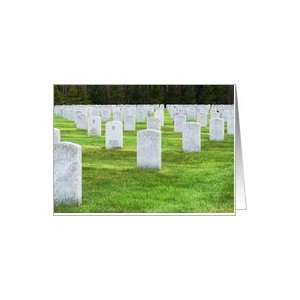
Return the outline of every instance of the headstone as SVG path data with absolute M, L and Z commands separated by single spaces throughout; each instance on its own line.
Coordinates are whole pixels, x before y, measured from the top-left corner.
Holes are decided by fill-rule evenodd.
M 55 128 L 54 127 L 53 134 L 53 143 L 55 144 L 60 142 L 60 130 Z
M 122 122 L 122 112 L 119 110 L 117 110 L 113 112 L 113 119 L 114 121 L 118 121 Z
M 88 120 L 88 136 L 101 136 L 101 118 L 98 116 L 90 116 Z
M 124 122 L 124 130 L 127 131 L 135 131 L 136 127 L 136 123 L 135 116 L 133 115 L 125 115 Z
M 207 125 L 207 114 L 203 112 L 201 112 L 197 114 L 197 122 L 199 122 L 201 126 L 202 127 L 206 127 Z
M 146 129 L 148 130 L 143 130 L 138 132 L 137 137 L 137 167 L 140 168 L 161 169 L 161 132 L 156 130 L 150 129 Z
M 212 141 L 223 141 L 224 139 L 224 120 L 219 118 L 215 118 L 217 119 L 211 119 L 210 122 L 210 129 L 209 127 L 210 139 Z
M 105 128 L 105 145 L 106 149 L 110 149 L 121 148 L 123 147 L 123 126 L 122 122 L 118 121 L 109 121 L 111 122 L 107 122 Z
M 54 144 L 54 201 L 56 205 L 60 203 L 77 205 L 81 204 L 82 192 L 82 159 L 81 146 L 73 143 L 67 142 L 63 142 Z
M 101 115 L 103 122 L 106 122 L 110 119 L 111 115 L 111 111 L 108 109 L 104 109 L 101 111 Z
M 234 119 L 235 118 L 232 117 L 228 118 L 227 123 L 227 134 L 230 135 L 234 135 Z
M 196 119 L 196 110 L 193 108 L 191 108 L 187 110 L 187 116 L 188 120 L 193 121 L 197 120 Z
M 196 122 L 186 122 L 182 133 L 182 148 L 184 152 L 200 152 L 201 150 L 201 127 L 200 123 Z
M 98 109 L 97 109 L 94 107 L 90 107 L 88 110 L 88 116 L 99 116 L 99 112 Z
M 215 119 L 220 118 L 220 116 L 219 112 L 215 111 L 211 111 L 210 115 L 211 119 Z
M 158 111 L 158 117 L 160 120 L 160 124 L 161 122 L 160 126 L 163 127 L 164 125 L 164 109 L 162 106 Z
M 152 117 L 148 117 L 147 120 L 147 129 L 161 130 L 161 122 L 159 118 Z
M 88 127 L 87 122 L 87 118 L 85 113 L 81 112 L 77 112 L 75 116 L 75 121 L 77 129 L 85 129 L 85 131 Z
M 184 125 L 186 121 L 186 116 L 181 114 L 174 116 L 174 131 L 177 132 L 182 132 L 184 127 Z
M 138 107 L 136 111 L 136 121 L 139 122 L 145 122 L 147 113 L 145 109 L 143 108 L 145 107 Z

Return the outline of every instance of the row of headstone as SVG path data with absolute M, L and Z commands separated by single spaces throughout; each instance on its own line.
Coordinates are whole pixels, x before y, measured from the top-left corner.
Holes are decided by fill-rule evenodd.
M 125 114 L 134 115 L 136 116 L 137 122 L 145 122 L 147 117 L 149 113 L 162 112 L 164 109 L 164 105 L 56 105 L 54 108 L 54 113 L 63 117 L 67 119 L 73 119 L 77 111 L 79 111 L 87 115 L 93 115 L 102 117 L 103 121 L 106 122 L 114 115 L 113 119 L 116 120 L 122 121 Z M 227 112 L 233 112 L 235 106 L 231 105 L 167 105 L 166 108 L 172 118 L 177 113 L 182 113 L 186 114 L 188 119 L 195 121 L 196 114 L 202 112 L 206 113 L 211 112 L 219 112 L 222 118 L 226 118 Z
M 179 132 L 182 133 L 182 148 L 184 152 L 201 152 L 201 125 L 205 122 L 186 122 L 186 116 L 181 114 L 175 116 L 174 121 L 175 132 Z M 106 149 L 114 149 L 123 147 L 123 124 L 119 121 L 110 121 L 106 123 L 105 145 Z M 224 120 L 218 118 L 210 119 L 209 139 L 212 141 L 224 141 Z M 88 127 L 88 136 L 101 136 L 101 117 L 94 116 L 89 118 Z M 160 131 L 161 127 L 160 119 L 153 117 L 149 117 L 147 120 L 147 129 L 151 129 Z M 227 131 L 228 134 L 234 134 L 234 121 L 228 122 Z M 55 128 L 54 135 L 54 143 L 56 143 L 56 138 L 59 134 Z
M 125 131 L 136 131 L 136 122 L 148 122 L 148 118 L 159 118 L 161 125 L 159 126 L 164 126 L 164 110 L 163 106 L 153 105 L 97 105 L 93 106 L 87 105 L 69 105 L 65 106 L 55 106 L 55 113 L 69 119 L 75 121 L 77 129 L 84 129 L 89 131 L 89 119 L 97 116 L 100 117 L 102 122 L 106 122 L 110 120 L 119 121 L 123 122 Z M 206 127 L 209 119 L 213 119 L 222 118 L 227 124 L 227 134 L 233 134 L 234 130 L 233 126 L 234 122 L 234 110 L 233 105 L 167 105 L 167 110 L 174 122 L 174 128 L 175 132 L 182 132 L 183 128 L 183 123 L 187 121 L 195 121 L 200 123 L 201 127 Z M 154 130 L 158 128 L 158 126 L 154 126 Z
M 60 141 L 60 131 L 54 128 L 54 197 L 55 203 L 80 204 L 82 191 L 81 172 L 82 167 L 81 156 L 81 146 L 76 144 Z M 151 111 L 151 116 L 147 115 L 145 117 L 147 121 L 147 130 L 142 130 L 137 132 L 137 167 L 143 169 L 160 169 L 162 165 L 161 146 L 161 128 L 163 121 L 161 115 L 162 108 L 154 109 Z M 109 121 L 108 113 L 102 113 L 100 118 L 93 110 L 89 115 L 81 110 L 77 110 L 75 116 L 75 120 L 77 128 L 87 129 L 89 136 L 101 136 L 101 118 L 106 119 L 105 130 L 105 145 L 106 149 L 123 148 L 123 122 L 118 120 Z M 173 115 L 174 121 L 174 131 L 182 133 L 182 150 L 185 152 L 201 152 L 201 127 L 207 126 L 208 116 L 208 112 L 203 110 L 200 112 L 196 113 L 196 122 L 187 121 L 193 114 L 188 115 L 183 110 L 178 113 L 178 106 L 176 111 Z M 221 113 L 214 108 L 210 111 L 209 134 L 210 140 L 215 141 L 220 141 L 224 140 L 224 122 L 227 121 L 227 134 L 234 134 L 234 126 L 233 115 L 229 110 L 225 110 Z M 124 129 L 135 130 L 135 121 L 138 114 L 137 115 L 129 114 L 125 114 L 124 125 Z M 117 119 L 119 113 L 116 109 L 113 113 Z M 144 116 L 140 116 L 140 120 L 144 118 Z
M 227 123 L 227 135 L 234 135 L 234 119 L 233 114 L 227 116 L 226 119 L 221 118 L 219 112 L 211 112 L 210 115 L 209 129 L 210 135 L 210 140 L 215 141 L 220 141 L 224 140 L 224 136 L 225 122 Z M 183 133 L 185 127 L 188 123 L 186 114 L 182 113 L 178 113 L 174 115 L 174 131 L 179 133 Z M 198 113 L 196 120 L 198 124 L 199 122 L 200 127 L 206 127 L 208 122 L 208 114 L 204 113 Z
M 97 116 L 101 117 L 102 121 L 105 122 L 112 120 L 119 121 L 123 122 L 128 116 L 133 116 L 136 122 L 145 122 L 147 117 L 152 114 L 156 113 L 163 123 L 163 117 L 164 105 L 58 105 L 54 107 L 54 113 L 67 119 L 75 121 L 78 119 L 79 126 L 83 129 L 87 129 L 87 121 L 88 117 L 93 116 Z
M 73 143 L 58 141 L 59 132 L 56 128 L 54 131 L 55 138 L 54 151 L 54 199 L 55 203 L 74 204 L 78 205 L 81 204 L 82 192 L 82 183 L 81 179 L 82 161 L 81 146 Z M 161 169 L 162 162 L 161 139 L 161 131 L 154 129 L 138 130 L 137 137 L 137 167 L 143 169 Z M 200 123 L 194 122 L 186 122 L 182 132 L 182 148 L 184 152 L 201 152 L 201 128 Z M 106 149 L 123 148 L 123 136 L 122 123 L 118 121 L 106 122 L 106 138 L 105 143 Z M 224 121 L 221 119 L 212 119 L 211 132 L 210 131 L 211 140 L 223 140 L 224 129 L 223 131 Z
M 72 205 L 80 205 L 82 201 L 82 155 L 81 146 L 70 142 L 59 142 L 59 129 L 54 129 L 54 196 L 54 201 L 55 205 L 61 204 Z M 140 168 L 161 169 L 161 132 L 157 130 L 149 129 L 137 132 L 137 167 Z M 106 123 L 106 131 L 110 138 L 105 140 L 107 149 L 117 148 L 123 146 L 123 138 L 122 123 L 118 121 L 114 121 Z
M 204 122 L 186 122 L 186 115 L 181 114 L 174 116 L 174 126 L 175 132 L 179 132 L 182 133 L 182 140 L 183 150 L 189 152 L 199 152 L 201 148 L 201 126 Z M 106 123 L 105 145 L 106 149 L 123 148 L 123 124 L 119 121 L 110 121 Z M 213 118 L 210 120 L 209 133 L 209 139 L 212 141 L 224 141 L 224 120 L 219 118 Z M 88 121 L 88 136 L 101 136 L 101 118 L 97 116 L 91 116 Z M 154 117 L 149 117 L 147 120 L 147 129 L 160 130 L 161 128 L 161 123 L 159 119 Z M 231 117 L 227 123 L 227 134 L 234 134 L 234 123 Z M 54 144 L 60 134 L 56 128 L 54 131 Z M 187 150 L 190 146 L 185 146 L 190 143 L 198 146 L 190 147 L 198 150 Z M 188 139 L 192 142 L 187 142 Z M 197 130 L 199 126 L 200 130 Z

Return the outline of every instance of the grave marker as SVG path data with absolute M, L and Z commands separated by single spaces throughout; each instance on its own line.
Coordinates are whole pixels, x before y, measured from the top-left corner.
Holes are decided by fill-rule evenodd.
M 125 115 L 124 122 L 124 130 L 127 131 L 135 131 L 136 127 L 136 123 L 135 116 L 133 115 Z
M 118 121 L 111 121 L 106 123 L 105 134 L 105 145 L 106 149 L 110 149 L 121 148 L 123 147 L 123 126 L 122 122 Z
M 88 120 L 88 136 L 101 136 L 101 118 L 98 116 L 90 116 Z
M 161 122 L 159 118 L 152 117 L 148 117 L 147 120 L 147 129 L 161 130 Z
M 54 127 L 53 134 L 53 142 L 54 144 L 59 143 L 61 139 L 60 134 L 60 130 L 55 128 Z
M 186 116 L 181 114 L 179 114 L 174 117 L 174 131 L 177 132 L 182 132 L 184 127 L 184 125 L 186 121 Z
M 161 132 L 157 130 L 149 129 L 143 130 L 138 132 L 137 137 L 137 167 L 140 168 L 161 169 Z
M 186 122 L 183 130 L 182 137 L 182 148 L 184 152 L 200 152 L 201 150 L 201 128 L 200 123 L 196 122 Z
M 60 203 L 77 205 L 81 204 L 82 192 L 82 159 L 81 146 L 73 143 L 67 142 L 62 142 L 60 143 L 54 144 L 54 200 L 55 204 L 60 204 Z
M 219 118 L 215 118 L 217 119 L 211 119 L 210 122 L 210 126 L 209 130 L 210 134 L 210 140 L 213 141 L 223 141 L 224 139 L 224 120 Z

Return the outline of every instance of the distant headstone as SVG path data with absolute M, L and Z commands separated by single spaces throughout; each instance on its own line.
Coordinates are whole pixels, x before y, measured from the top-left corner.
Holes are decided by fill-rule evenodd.
M 135 131 L 136 127 L 136 120 L 134 115 L 126 115 L 124 119 L 124 130 L 127 131 Z
M 162 128 L 164 125 L 164 108 L 162 107 L 160 107 L 157 113 L 157 117 L 159 118 L 161 124 L 160 125 Z
M 209 134 L 211 142 L 212 141 L 223 141 L 224 139 L 224 120 L 219 118 L 215 118 L 217 119 L 211 119 L 210 122 Z
M 201 126 L 202 127 L 206 127 L 207 125 L 207 114 L 203 112 L 201 112 L 197 114 L 197 122 L 199 122 Z
M 152 117 L 148 117 L 147 120 L 147 129 L 161 130 L 161 122 L 159 118 Z
M 140 168 L 161 169 L 161 132 L 157 130 L 149 129 L 143 130 L 138 132 L 137 137 L 137 167 Z
M 234 118 L 234 110 L 228 109 L 227 109 L 222 113 L 222 117 L 226 123 L 230 118 Z
M 174 131 L 177 132 L 182 132 L 184 127 L 184 125 L 186 121 L 186 116 L 181 114 L 174 116 Z
M 87 117 L 85 113 L 81 112 L 77 112 L 75 116 L 75 121 L 77 129 L 85 129 L 85 131 L 88 127 L 87 121 Z
M 61 138 L 60 135 L 60 130 L 55 128 L 53 130 L 53 142 L 54 144 L 59 143 Z
M 220 118 L 220 113 L 216 111 L 211 111 L 210 116 L 211 119 L 215 119 Z
M 196 122 L 186 122 L 182 133 L 182 148 L 184 152 L 200 152 L 201 150 L 201 128 L 200 123 Z
M 63 142 L 54 144 L 54 201 L 56 205 L 60 203 L 77 205 L 81 204 L 82 192 L 82 159 L 81 146 L 73 143 L 67 142 Z
M 196 119 L 196 110 L 194 108 L 190 108 L 189 110 L 188 108 L 187 115 L 188 120 L 193 121 L 197 120 Z
M 90 116 L 88 120 L 88 136 L 101 136 L 101 118 L 98 116 Z
M 88 114 L 89 118 L 91 116 L 99 116 L 99 112 L 98 109 L 94 108 L 95 107 L 90 107 L 88 110 Z
M 108 109 L 104 109 L 101 111 L 101 115 L 103 122 L 106 122 L 110 119 L 111 115 L 111 111 Z
M 113 112 L 113 119 L 114 121 L 118 121 L 122 122 L 122 112 L 119 110 L 117 110 Z
M 118 121 L 109 121 L 111 122 L 107 122 L 105 128 L 105 145 L 106 149 L 110 149 L 121 148 L 123 147 L 123 126 L 122 122 Z
M 234 135 L 234 119 L 233 117 L 229 117 L 227 120 L 227 134 L 230 135 Z
M 136 121 L 139 122 L 145 122 L 147 114 L 146 110 L 142 107 L 138 107 L 136 111 Z

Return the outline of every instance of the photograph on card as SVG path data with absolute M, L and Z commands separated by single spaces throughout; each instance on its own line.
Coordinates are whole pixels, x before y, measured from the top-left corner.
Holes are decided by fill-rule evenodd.
M 54 84 L 53 146 L 53 206 L 55 215 L 74 214 L 138 215 L 211 214 L 235 214 L 235 108 L 234 85 L 183 85 L 177 84 L 149 85 L 76 85 Z

